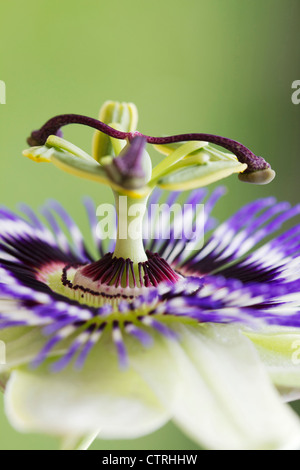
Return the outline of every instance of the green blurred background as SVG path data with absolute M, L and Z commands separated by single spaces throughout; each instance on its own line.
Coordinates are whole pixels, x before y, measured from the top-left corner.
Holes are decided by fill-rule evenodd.
M 99 185 L 67 175 L 49 165 L 37 165 L 21 156 L 27 136 L 52 116 L 63 113 L 76 113 L 96 117 L 101 104 L 108 99 L 135 102 L 139 109 L 140 119 L 139 131 L 154 135 L 189 132 L 207 132 L 226 136 L 240 141 L 270 161 L 277 174 L 276 180 L 269 186 L 257 187 L 240 183 L 234 175 L 227 180 L 228 194 L 214 213 L 223 220 L 242 204 L 255 198 L 272 194 L 295 203 L 299 201 L 299 173 L 298 168 L 300 108 L 291 103 L 292 82 L 300 78 L 299 45 L 300 0 L 155 0 L 148 2 L 133 0 L 112 2 L 97 0 L 22 0 L 1 3 L 0 58 L 0 79 L 7 83 L 7 105 L 0 105 L 0 175 L 0 202 L 14 209 L 21 200 L 37 210 L 46 199 L 54 197 L 63 203 L 80 224 L 86 223 L 80 201 L 83 195 L 89 194 L 98 203 L 112 201 L 110 193 Z M 92 449 L 193 449 L 198 448 L 171 424 L 153 435 L 134 441 L 97 441 Z M 55 449 L 58 443 L 52 438 L 19 434 L 10 427 L 0 410 L 0 449 Z M 74 126 L 66 129 L 64 137 L 89 151 L 92 134 L 91 130 Z

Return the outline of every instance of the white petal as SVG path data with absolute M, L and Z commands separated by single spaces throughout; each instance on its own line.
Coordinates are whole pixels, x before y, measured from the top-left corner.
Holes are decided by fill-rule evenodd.
M 280 394 L 283 401 L 283 402 L 287 403 L 299 400 L 300 398 L 300 389 L 295 388 L 295 389 L 292 388 L 278 387 L 278 390 Z
M 91 353 L 83 370 L 77 371 L 70 367 L 59 373 L 51 373 L 46 366 L 35 373 L 24 369 L 13 372 L 7 386 L 5 397 L 6 412 L 11 423 L 19 430 L 50 433 L 62 436 L 81 436 L 89 434 L 101 428 L 101 437 L 108 438 L 134 438 L 152 432 L 164 424 L 169 419 L 169 415 L 142 378 L 134 370 L 120 371 L 115 352 L 109 344 L 105 346 L 97 345 Z
M 166 406 L 171 406 L 177 423 L 194 439 L 209 449 L 266 449 L 297 448 L 300 444 L 300 424 L 295 414 L 284 404 L 270 382 L 251 342 L 241 334 L 238 328 L 226 325 L 208 325 L 196 328 L 186 328 L 181 330 L 182 337 L 181 346 L 174 342 L 169 344 L 176 362 L 179 367 L 177 382 L 181 384 L 180 393 L 177 386 L 177 399 L 174 404 L 167 393 L 168 384 L 157 375 L 157 364 L 153 365 L 149 364 L 143 375 L 147 379 Z M 143 373 L 143 362 L 136 358 L 135 365 L 139 371 Z M 169 382 L 169 392 L 173 393 L 173 384 Z
M 251 333 L 246 331 L 247 336 L 251 339 L 257 350 L 263 363 L 264 363 L 273 382 L 280 390 L 287 400 L 291 401 L 293 398 L 291 394 L 295 389 L 295 399 L 299 398 L 296 391 L 300 389 L 300 328 L 278 327 L 268 327 L 263 331 Z M 287 395 L 291 395 L 289 399 Z
M 42 335 L 39 328 L 17 327 L 13 327 L 0 331 L 0 340 L 5 347 L 5 363 L 0 365 L 0 373 L 6 372 L 15 367 L 30 362 L 40 351 L 45 343 L 45 336 Z
M 162 425 L 172 413 L 176 422 L 193 438 L 210 449 L 264 449 L 297 448 L 300 444 L 300 427 L 298 419 L 290 409 L 282 403 L 279 396 L 270 383 L 251 343 L 236 327 L 223 325 L 208 325 L 197 328 L 180 328 L 182 343 L 164 339 L 156 340 L 153 348 L 145 350 L 129 342 L 130 362 L 134 367 L 126 372 L 120 371 L 110 343 L 98 345 L 81 373 L 69 368 L 62 373 L 51 374 L 45 369 L 36 374 L 23 370 L 14 372 L 8 384 L 6 395 L 6 408 L 9 419 L 20 430 L 37 431 L 77 437 L 102 429 L 101 437 L 113 438 L 136 437 L 150 432 Z

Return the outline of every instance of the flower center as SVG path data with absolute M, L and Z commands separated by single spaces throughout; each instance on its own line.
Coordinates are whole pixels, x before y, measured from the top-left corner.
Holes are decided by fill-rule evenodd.
M 182 279 L 181 275 L 173 270 L 167 262 L 156 253 L 147 252 L 147 260 L 134 265 L 131 259 L 117 258 L 111 253 L 107 253 L 103 258 L 95 262 L 82 266 L 77 266 L 69 265 L 60 270 L 60 280 L 58 280 L 58 275 L 57 271 L 47 276 L 47 284 L 56 292 L 81 303 L 97 307 L 107 304 L 115 306 L 122 300 L 130 301 L 156 287 L 160 284 L 165 282 L 173 284 Z
M 98 292 L 115 290 L 122 289 L 130 295 L 137 290 L 139 291 L 141 288 L 156 287 L 159 283 L 168 281 L 174 283 L 179 280 L 181 276 L 176 273 L 168 264 L 168 263 L 157 254 L 153 254 L 148 251 L 147 253 L 148 261 L 138 263 L 138 268 L 134 268 L 133 262 L 129 259 L 117 258 L 111 253 L 106 254 L 103 258 L 98 261 L 85 266 L 78 269 L 74 278 L 74 282 Z

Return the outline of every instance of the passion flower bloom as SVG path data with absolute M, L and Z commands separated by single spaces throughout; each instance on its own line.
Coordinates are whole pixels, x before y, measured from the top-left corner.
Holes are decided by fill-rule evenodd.
M 63 170 L 109 185 L 114 190 L 118 220 L 116 239 L 107 245 L 100 237 L 95 205 L 88 198 L 85 202 L 96 254 L 92 255 L 77 225 L 57 202 L 51 201 L 43 209 L 43 219 L 24 206 L 24 215 L 18 215 L 4 208 L 0 212 L 0 338 L 6 346 L 6 364 L 0 366 L 0 384 L 5 394 L 5 409 L 11 424 L 20 431 L 39 432 L 60 436 L 66 448 L 87 448 L 94 438 L 134 438 L 152 432 L 171 419 L 197 442 L 209 449 L 294 449 L 300 446 L 300 420 L 284 401 L 298 398 L 300 386 L 300 372 L 296 352 L 300 345 L 299 270 L 300 225 L 278 232 L 284 223 L 300 213 L 300 207 L 277 202 L 271 197 L 257 200 L 241 209 L 226 222 L 219 224 L 211 216 L 211 211 L 224 191 L 220 187 L 209 196 L 206 189 L 196 189 L 238 172 L 241 180 L 257 183 L 268 183 L 275 175 L 269 164 L 235 141 L 206 134 L 194 134 L 157 138 L 142 135 L 136 131 L 137 116 L 134 105 L 110 102 L 103 106 L 98 120 L 76 115 L 63 115 L 52 119 L 27 139 L 33 147 L 23 153 L 36 161 L 52 162 Z M 187 199 L 189 210 L 185 216 L 172 218 L 167 240 L 157 229 L 157 217 L 151 210 L 143 219 L 143 209 L 161 201 L 157 187 L 178 191 L 171 194 L 161 211 L 164 221 L 168 220 L 168 208 L 182 190 L 194 189 Z M 80 123 L 96 128 L 92 157 L 61 138 L 60 128 L 70 123 Z M 201 244 L 202 231 L 194 233 L 194 239 L 182 235 L 188 223 L 195 229 L 198 204 L 204 204 L 203 226 L 206 240 Z M 145 148 L 147 141 L 165 154 L 165 158 L 152 170 L 151 160 Z M 232 153 L 222 153 L 207 142 L 223 146 Z M 123 211 L 120 197 L 126 197 L 127 211 Z M 134 237 L 129 228 L 135 226 Z

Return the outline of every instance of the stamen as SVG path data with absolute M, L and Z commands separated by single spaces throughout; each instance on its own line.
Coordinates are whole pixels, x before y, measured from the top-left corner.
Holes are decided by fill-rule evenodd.
M 154 137 L 145 135 L 139 132 L 125 132 L 117 130 L 98 120 L 84 116 L 75 114 L 67 114 L 53 117 L 43 126 L 39 130 L 33 131 L 27 141 L 31 146 L 44 145 L 50 135 L 57 135 L 61 127 L 71 124 L 79 124 L 88 126 L 100 131 L 112 138 L 131 141 L 137 137 L 143 137 L 148 143 L 159 145 L 192 141 L 206 141 L 224 148 L 235 154 L 238 159 L 241 163 L 247 164 L 248 168 L 239 177 L 242 181 L 259 184 L 265 184 L 270 182 L 275 177 L 275 173 L 268 162 L 261 157 L 257 156 L 242 144 L 232 139 L 205 133 L 193 133 L 181 134 L 164 137 Z

